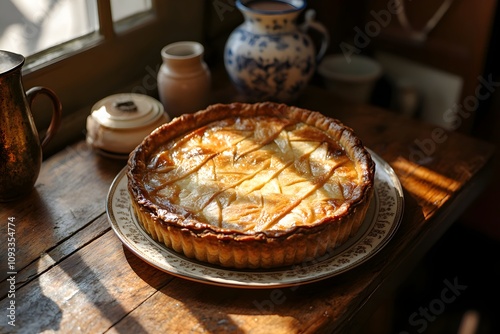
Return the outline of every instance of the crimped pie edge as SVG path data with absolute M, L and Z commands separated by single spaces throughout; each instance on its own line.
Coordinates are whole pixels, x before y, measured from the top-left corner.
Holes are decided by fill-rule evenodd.
M 326 117 L 318 112 L 270 102 L 252 104 L 240 103 L 216 104 L 194 114 L 187 114 L 175 119 L 152 132 L 129 156 L 127 174 L 129 191 L 135 213 L 144 227 L 156 240 L 164 243 L 169 247 L 199 260 L 230 267 L 242 267 L 246 268 L 269 267 L 292 264 L 322 255 L 340 245 L 357 232 L 363 220 L 373 194 L 373 184 L 375 165 L 370 155 L 352 129 L 335 119 Z M 151 154 L 158 146 L 187 132 L 221 119 L 235 117 L 274 116 L 283 116 L 315 126 L 333 136 L 346 151 L 350 158 L 356 161 L 357 172 L 363 178 L 357 189 L 356 195 L 343 204 L 345 208 L 342 214 L 334 217 L 327 217 L 312 225 L 306 226 L 297 226 L 283 231 L 263 232 L 244 232 L 218 228 L 214 226 L 187 219 L 161 208 L 149 199 L 140 178 L 142 172 L 146 170 L 145 163 Z M 240 255 L 231 253 L 240 252 L 247 261 L 234 260 Z M 271 251 L 276 259 L 261 258 Z M 220 247 L 233 250 L 228 253 L 220 252 Z M 254 260 L 247 254 L 256 253 Z M 256 247 L 262 250 L 255 252 Z M 199 246 L 200 241 L 205 244 Z

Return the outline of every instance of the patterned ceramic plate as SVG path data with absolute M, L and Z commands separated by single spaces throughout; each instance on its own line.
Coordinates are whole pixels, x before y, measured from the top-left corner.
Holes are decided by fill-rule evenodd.
M 350 241 L 333 252 L 315 260 L 294 266 L 269 270 L 238 270 L 222 268 L 187 258 L 176 252 L 153 240 L 137 221 L 131 207 L 130 200 L 127 189 L 127 178 L 124 169 L 119 173 L 111 185 L 108 195 L 106 206 L 108 218 L 113 229 L 122 242 L 134 253 L 149 264 L 157 268 L 173 275 L 200 282 L 218 285 L 247 288 L 269 288 L 284 287 L 313 282 L 334 276 L 347 271 L 363 263 L 384 247 L 394 234 L 398 227 L 403 213 L 403 193 L 401 185 L 396 175 L 391 167 L 377 155 L 371 152 L 376 165 L 375 184 L 375 194 L 361 229 Z

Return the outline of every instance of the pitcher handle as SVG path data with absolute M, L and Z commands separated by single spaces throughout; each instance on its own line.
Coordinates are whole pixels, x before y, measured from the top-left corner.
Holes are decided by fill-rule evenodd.
M 301 27 L 304 32 L 311 28 L 319 32 L 322 36 L 321 45 L 318 52 L 316 56 L 316 62 L 317 64 L 321 61 L 325 54 L 329 46 L 330 42 L 330 35 L 328 31 L 324 25 L 319 22 L 315 20 L 316 15 L 316 11 L 314 9 L 310 9 L 305 12 L 305 21 Z
M 27 99 L 31 109 L 32 103 L 38 94 L 43 94 L 49 97 L 51 101 L 53 106 L 52 111 L 52 116 L 50 124 L 44 136 L 40 138 L 42 149 L 46 147 L 46 146 L 53 137 L 59 128 L 61 122 L 62 114 L 62 106 L 60 101 L 56 94 L 51 90 L 47 88 L 39 86 L 35 86 L 37 87 L 33 87 L 26 92 Z

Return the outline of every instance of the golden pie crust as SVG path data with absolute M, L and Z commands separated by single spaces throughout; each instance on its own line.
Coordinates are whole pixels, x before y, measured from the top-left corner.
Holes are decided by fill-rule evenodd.
M 270 268 L 300 264 L 327 255 L 357 233 L 366 214 L 373 192 L 375 166 L 370 155 L 354 132 L 339 121 L 305 109 L 267 102 L 252 104 L 237 103 L 213 105 L 202 111 L 177 118 L 153 131 L 130 155 L 127 168 L 128 187 L 134 211 L 140 223 L 153 238 L 185 256 L 220 266 L 236 268 Z

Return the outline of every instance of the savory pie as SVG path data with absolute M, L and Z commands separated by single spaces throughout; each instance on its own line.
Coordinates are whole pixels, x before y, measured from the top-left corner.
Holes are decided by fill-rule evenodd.
M 128 163 L 128 188 L 132 201 L 132 206 L 139 222 L 154 239 L 190 258 L 226 267 L 241 268 L 270 268 L 301 263 L 327 254 L 344 243 L 359 230 L 372 197 L 375 165 L 359 138 L 346 126 L 317 112 L 275 103 L 235 104 L 218 104 L 193 114 L 187 114 L 157 128 L 131 153 Z

